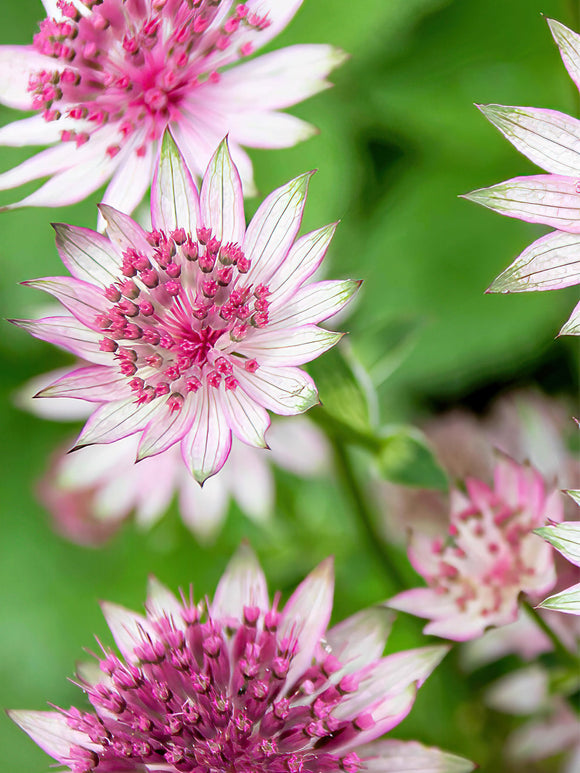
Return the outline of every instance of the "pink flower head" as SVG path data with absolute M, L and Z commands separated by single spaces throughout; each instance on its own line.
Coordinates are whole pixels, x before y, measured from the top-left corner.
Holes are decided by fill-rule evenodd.
M 432 620 L 423 632 L 459 641 L 469 640 L 482 635 L 486 628 L 514 622 L 518 614 L 518 596 L 522 591 L 537 600 L 554 586 L 556 579 L 552 551 L 532 532 L 548 518 L 559 522 L 562 517 L 562 502 L 559 490 L 548 494 L 541 476 L 530 466 L 522 467 L 506 457 L 500 459 L 494 471 L 494 484 L 492 488 L 480 481 L 469 477 L 466 481 L 467 495 L 457 491 L 452 494 L 449 532 L 446 538 L 415 538 L 409 552 L 411 563 L 427 582 L 429 587 L 406 591 L 389 600 L 389 606 Z
M 554 110 L 494 105 L 479 106 L 484 114 L 516 148 L 549 174 L 518 177 L 490 187 L 474 191 L 465 197 L 507 216 L 550 226 L 557 230 L 531 244 L 491 285 L 489 292 L 514 292 L 552 290 L 580 283 L 580 159 L 578 152 L 580 141 L 580 120 Z M 548 20 L 554 38 L 559 47 L 564 63 L 575 84 L 580 87 L 580 36 L 557 21 Z M 559 333 L 580 335 L 580 303 Z
M 191 595 L 178 599 L 155 579 L 150 582 L 145 617 L 109 603 L 102 607 L 121 656 L 105 648 L 97 669 L 81 669 L 78 678 L 92 705 L 92 710 L 16 711 L 10 715 L 48 754 L 75 773 L 158 770 L 180 773 L 235 770 L 239 773 L 287 773 L 331 771 L 354 773 L 369 764 L 369 770 L 396 771 L 401 756 L 422 753 L 417 744 L 402 744 L 402 753 L 389 764 L 389 745 L 369 743 L 399 723 L 410 712 L 417 690 L 445 654 L 447 647 L 428 647 L 381 657 L 390 625 L 389 612 L 377 607 L 357 614 L 327 631 L 332 606 L 333 584 L 332 561 L 326 560 L 305 579 L 280 611 L 278 593 L 270 604 L 265 578 L 248 546 L 242 546 L 222 577 L 212 602 L 195 603 Z M 452 770 L 467 771 L 473 768 L 465 762 Z
M 0 46 L 0 102 L 17 109 L 36 110 L 38 115 L 12 123 L 0 130 L 0 144 L 16 146 L 55 144 L 22 164 L 0 175 L 0 191 L 43 177 L 51 178 L 39 190 L 12 206 L 56 206 L 79 201 L 111 178 L 103 201 L 130 213 L 140 202 L 148 187 L 158 142 L 169 125 L 182 148 L 193 173 L 201 175 L 221 138 L 229 131 L 233 155 L 241 170 L 246 191 L 252 191 L 252 164 L 240 145 L 268 148 L 288 147 L 312 135 L 312 126 L 280 111 L 329 86 L 326 76 L 345 59 L 342 52 L 328 45 L 296 45 L 242 64 L 238 63 L 273 39 L 292 19 L 303 0 L 249 0 L 244 5 L 222 0 L 43 0 L 47 14 L 31 46 Z
M 97 443 L 110 443 L 139 432 L 138 460 L 157 454 L 180 442 L 184 462 L 200 483 L 219 470 L 229 454 L 232 434 L 249 445 L 263 448 L 270 420 L 266 409 L 282 415 L 300 414 L 318 402 L 317 390 L 311 378 L 297 366 L 314 359 L 336 343 L 342 335 L 316 326 L 345 306 L 361 283 L 354 281 L 326 281 L 303 285 L 321 263 L 336 226 L 332 224 L 295 240 L 301 221 L 310 174 L 302 175 L 271 194 L 260 207 L 246 230 L 240 179 L 224 140 L 216 151 L 205 174 L 200 196 L 172 138 L 166 133 L 152 190 L 152 231 L 147 233 L 128 217 L 108 206 L 100 206 L 107 223 L 107 235 L 76 227 L 56 225 L 59 253 L 73 276 L 42 279 L 27 283 L 52 294 L 71 315 L 16 322 L 35 336 L 60 346 L 94 364 L 77 370 L 41 392 L 42 396 L 79 398 L 99 404 L 78 439 L 77 448 Z

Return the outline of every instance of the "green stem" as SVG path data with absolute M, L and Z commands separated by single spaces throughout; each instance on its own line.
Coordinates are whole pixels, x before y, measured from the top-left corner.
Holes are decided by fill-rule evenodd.
M 389 549 L 376 528 L 376 523 L 372 507 L 369 503 L 355 473 L 349 454 L 341 440 L 335 437 L 331 439 L 334 451 L 336 466 L 339 478 L 344 488 L 348 493 L 370 545 L 389 582 L 397 591 L 405 589 L 407 585 L 405 579 L 397 567 L 397 561 L 391 554 Z
M 523 608 L 550 640 L 554 646 L 555 651 L 567 665 L 571 665 L 577 669 L 580 664 L 580 659 L 569 650 L 563 643 L 559 637 L 538 611 L 532 605 L 524 596 L 520 600 L 520 605 Z

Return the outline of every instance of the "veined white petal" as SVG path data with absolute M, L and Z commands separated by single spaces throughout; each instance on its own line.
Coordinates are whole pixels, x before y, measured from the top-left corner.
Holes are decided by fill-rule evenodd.
M 329 630 L 325 637 L 331 649 L 331 653 L 343 664 L 349 672 L 363 668 L 382 656 L 392 625 L 394 614 L 383 606 L 375 606 L 354 614 Z
M 513 263 L 496 278 L 489 288 L 487 292 L 521 292 L 558 289 L 580 283 L 580 236 L 562 231 L 556 231 L 538 239 L 524 250 Z
M 331 332 L 313 325 L 306 325 L 296 328 L 284 328 L 280 330 L 273 330 L 267 329 L 253 331 L 253 335 L 241 343 L 238 347 L 239 352 L 250 358 L 256 358 L 258 362 L 278 366 L 293 366 L 306 363 L 319 356 L 337 343 L 342 337 L 342 333 Z
M 102 602 L 101 607 L 107 624 L 110 629 L 116 644 L 123 657 L 129 662 L 135 662 L 139 659 L 134 655 L 134 648 L 143 643 L 145 634 L 155 637 L 155 633 L 146 617 L 116 604 L 109 602 Z
M 151 575 L 148 579 L 146 608 L 149 615 L 155 618 L 159 618 L 164 616 L 168 616 L 177 628 L 184 628 L 185 624 L 181 615 L 182 609 L 182 605 L 168 587 L 163 584 L 155 577 Z
M 576 33 L 559 22 L 552 19 L 548 19 L 548 23 L 553 36 L 559 48 L 565 67 L 576 84 L 580 89 L 580 36 Z
M 298 676 L 310 665 L 316 649 L 327 628 L 332 609 L 334 586 L 334 572 L 332 558 L 327 558 L 312 571 L 295 590 L 282 611 L 278 629 L 279 639 L 289 637 L 298 642 L 297 653 L 292 660 L 285 684 L 291 686 Z
M 354 280 L 328 280 L 309 285 L 298 290 L 293 299 L 287 303 L 272 302 L 269 312 L 269 319 L 268 330 L 275 330 L 281 328 L 293 328 L 308 324 L 314 324 L 325 320 L 334 315 L 347 305 L 362 283 Z
M 248 62 L 243 63 L 222 73 L 219 83 L 206 85 L 204 99 L 211 105 L 216 103 L 231 115 L 232 133 L 237 135 L 235 127 L 237 116 L 242 117 L 250 104 L 256 112 L 275 110 L 288 107 L 302 101 L 332 85 L 326 80 L 326 76 L 347 59 L 347 55 L 339 49 L 326 44 L 306 44 L 287 47 L 261 56 Z
M 96 443 L 111 443 L 144 429 L 150 420 L 153 412 L 166 410 L 166 398 L 157 398 L 148 403 L 140 405 L 136 404 L 134 396 L 126 399 L 113 401 L 103 405 L 94 412 L 86 424 L 76 441 L 75 449 Z
M 36 396 L 40 398 L 72 398 L 99 403 L 128 398 L 132 394 L 127 382 L 127 378 L 114 367 L 95 365 L 96 366 L 81 367 L 68 373 L 39 391 Z
M 12 45 L 2 45 L 0 49 L 0 103 L 19 110 L 32 110 L 32 95 L 28 90 L 30 77 L 33 73 L 45 70 L 51 71 L 55 69 L 55 60 L 38 53 L 32 46 Z
M 557 524 L 541 527 L 535 530 L 535 533 L 547 540 L 552 546 L 571 562 L 577 566 L 580 566 L 580 521 L 568 521 Z
M 580 582 L 557 594 L 552 595 L 539 604 L 538 606 L 545 609 L 549 609 L 576 615 L 580 615 Z
M 145 428 L 139 446 L 137 456 L 137 461 L 162 453 L 181 440 L 191 427 L 197 407 L 197 402 L 192 394 L 183 403 L 181 410 L 171 413 L 168 407 L 154 413 L 151 419 Z
M 258 284 L 262 283 L 267 285 L 269 280 L 286 257 L 300 227 L 311 173 L 307 173 L 296 178 L 272 193 L 265 199 L 258 209 L 247 229 L 243 247 L 246 257 L 251 260 L 251 267 L 247 277 L 248 283 Z
M 121 257 L 119 253 L 105 236 L 89 229 L 61 224 L 53 224 L 56 234 L 56 245 L 61 259 L 72 275 L 78 279 L 105 287 L 118 280 L 121 267 Z
M 414 741 L 404 741 L 389 739 L 372 743 L 357 750 L 358 755 L 364 760 L 364 768 L 371 773 L 469 773 L 474 770 L 476 766 L 468 760 L 433 747 L 426 747 Z
M 318 403 L 318 393 L 311 377 L 303 371 L 294 367 L 272 367 L 263 364 L 255 373 L 251 374 L 240 367 L 235 369 L 235 375 L 246 393 L 267 409 L 282 415 L 293 415 L 304 412 Z
M 247 542 L 243 542 L 230 561 L 218 584 L 211 606 L 211 614 L 214 619 L 232 619 L 243 622 L 244 616 L 244 607 L 257 607 L 263 612 L 269 609 L 269 600 L 266 579 L 255 554 Z
M 197 481 L 201 484 L 208 478 L 220 470 L 228 456 L 231 446 L 231 431 L 220 403 L 217 390 L 208 386 L 198 391 L 197 411 L 190 429 L 181 442 L 181 446 L 184 462 Z
M 553 174 L 576 176 L 580 175 L 580 121 L 565 114 L 553 110 L 499 105 L 477 105 L 487 119 L 497 127 L 514 146 L 534 163 Z
M 268 285 L 271 293 L 270 300 L 274 303 L 281 304 L 293 295 L 296 291 L 315 271 L 321 263 L 337 227 L 337 222 L 316 230 L 300 237 L 292 247 L 284 261 L 271 279 Z
M 562 231 L 573 233 L 580 233 L 580 193 L 576 188 L 576 179 L 558 175 L 537 175 L 525 177 L 517 177 L 502 183 L 466 194 L 465 198 L 480 204 L 504 215 L 536 223 L 542 223 Z
M 215 237 L 223 243 L 243 243 L 245 231 L 245 220 L 242 187 L 240 176 L 231 158 L 226 137 L 220 144 L 211 159 L 203 179 L 200 202 L 203 223 L 205 227 L 210 227 Z
M 87 735 L 80 731 L 70 728 L 64 715 L 55 711 L 38 711 L 12 710 L 7 713 L 13 721 L 25 732 L 48 754 L 62 763 L 66 764 L 70 759 L 70 752 L 71 746 L 77 746 L 97 751 L 100 747 L 96 744 L 92 743 Z
M 197 229 L 200 225 L 199 196 L 187 165 L 170 132 L 166 130 L 161 143 L 158 165 L 154 175 L 151 194 L 151 215 L 153 227 L 163 230 L 169 233 L 183 227 L 187 233 L 195 235 Z
M 231 390 L 227 390 L 221 385 L 220 390 L 220 399 L 226 414 L 228 424 L 234 435 L 240 440 L 250 446 L 258 448 L 266 448 L 267 444 L 264 435 L 270 425 L 270 419 L 266 410 L 258 403 L 247 395 L 241 387 Z
M 569 319 L 560 330 L 559 335 L 580 335 L 580 302 L 574 309 Z
M 10 320 L 15 324 L 28 332 L 35 337 L 65 349 L 81 358 L 97 364 L 110 365 L 110 354 L 100 351 L 99 344 L 102 335 L 88 328 L 73 317 L 50 317 L 37 320 Z
M 107 204 L 103 203 L 99 205 L 99 210 L 104 222 L 106 231 L 106 235 L 119 249 L 121 253 L 132 247 L 140 251 L 148 252 L 151 246 L 147 240 L 147 235 L 143 228 L 128 215 Z
M 101 290 L 93 284 L 71 277 L 47 277 L 23 282 L 24 285 L 41 290 L 53 296 L 82 323 L 102 334 L 102 330 L 95 321 L 96 316 L 108 310 L 109 304 Z
M 272 149 L 290 147 L 309 138 L 318 134 L 318 129 L 312 125 L 294 116 L 284 113 L 271 111 L 257 112 L 245 111 L 231 115 L 231 136 L 237 142 L 247 147 L 266 148 Z
M 31 413 L 35 416 L 54 421 L 73 421 L 86 420 L 94 408 L 85 401 L 68 397 L 62 397 L 57 400 L 34 399 L 38 394 L 72 373 L 74 369 L 69 366 L 45 373 L 28 381 L 18 389 L 14 396 L 14 402 L 16 406 Z

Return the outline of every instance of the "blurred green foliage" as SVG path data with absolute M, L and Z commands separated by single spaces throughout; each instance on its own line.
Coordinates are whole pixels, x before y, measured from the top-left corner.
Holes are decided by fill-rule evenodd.
M 318 167 L 306 211 L 305 230 L 342 218 L 329 258 L 328 274 L 365 279 L 353 316 L 348 320 L 349 342 L 379 386 L 380 403 L 373 408 L 382 422 L 414 421 L 431 407 L 462 401 L 471 405 L 509 385 L 538 380 L 549 390 L 575 392 L 574 341 L 553 338 L 574 304 L 572 291 L 504 297 L 482 295 L 489 282 L 542 230 L 485 211 L 457 198 L 459 194 L 533 169 L 474 109 L 473 102 L 539 105 L 575 113 L 579 102 L 540 13 L 574 24 L 574 4 L 559 0 L 506 0 L 499 6 L 484 0 L 309 0 L 273 47 L 302 42 L 330 42 L 347 50 L 352 58 L 332 77 L 337 86 L 292 110 L 321 128 L 319 136 L 291 150 L 252 152 L 261 196 L 304 170 Z M 300 481 L 279 472 L 277 517 L 262 531 L 232 507 L 224 533 L 214 546 L 198 546 L 174 511 L 148 534 L 129 526 L 103 550 L 92 550 L 69 545 L 52 532 L 47 516 L 34 499 L 34 485 L 54 448 L 70 436 L 72 430 L 21 413 L 13 407 L 13 393 L 25 379 L 67 361 L 63 355 L 4 324 L 0 345 L 3 366 L 0 378 L 0 436 L 2 440 L 2 520 L 0 582 L 3 623 L 0 638 L 0 702 L 4 707 L 43 708 L 47 699 L 64 706 L 79 699 L 78 690 L 66 681 L 83 646 L 91 648 L 93 632 L 108 641 L 96 601 L 102 597 L 139 608 L 147 574 L 153 572 L 174 588 L 194 581 L 198 596 L 211 593 L 231 551 L 243 536 L 249 536 L 263 561 L 272 587 L 287 591 L 320 559 L 333 552 L 337 559 L 336 620 L 393 592 L 339 488 L 329 481 Z M 484 685 L 458 678 L 455 652 L 422 689 L 412 714 L 396 732 L 470 756 L 486 771 L 508 770 L 501 758 L 501 742 L 514 721 L 485 711 L 478 700 Z M 3 270 L 0 303 L 4 317 L 25 316 L 40 308 L 43 299 L 16 284 L 27 278 L 61 273 L 49 220 L 91 225 L 96 222 L 96 194 L 90 201 L 58 211 L 25 210 L 1 215 L 0 259 Z M 2 1 L 0 11 L 0 43 L 28 43 L 43 9 L 38 0 Z M 11 773 L 40 773 L 48 768 L 48 758 L 5 718 L 0 720 L 0 746 L 9 752 Z M 390 646 L 416 646 L 422 642 L 416 620 L 399 619 Z M 0 149 L 0 170 L 28 156 L 27 150 Z M 332 354 L 321 362 L 333 380 Z M 2 108 L 1 124 L 15 115 Z M 9 192 L 1 194 L 0 204 L 12 199 Z M 249 215 L 260 199 L 248 202 Z

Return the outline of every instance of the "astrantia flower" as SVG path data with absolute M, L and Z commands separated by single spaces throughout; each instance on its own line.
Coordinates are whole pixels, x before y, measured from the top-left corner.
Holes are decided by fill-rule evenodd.
M 55 296 L 72 315 L 17 322 L 35 336 L 61 346 L 91 363 L 40 392 L 43 396 L 80 398 L 99 404 L 77 441 L 77 447 L 100 443 L 110 443 L 140 431 L 138 460 L 157 454 L 180 442 L 185 463 L 200 483 L 220 469 L 229 454 L 232 434 L 251 446 L 266 447 L 264 434 L 271 422 L 266 409 L 285 416 L 304 412 L 319 400 L 312 378 L 296 367 L 315 358 L 336 343 L 342 336 L 316 326 L 345 306 L 360 284 L 354 281 L 326 281 L 303 285 L 321 263 L 336 226 L 327 226 L 295 240 L 300 226 L 310 174 L 301 175 L 266 198 L 246 230 L 240 179 L 224 140 L 214 155 L 205 175 L 200 196 L 171 136 L 166 133 L 153 185 L 151 216 L 154 231 L 147 233 L 128 217 L 108 206 L 100 206 L 107 223 L 107 236 L 79 227 L 56 226 L 58 251 L 74 277 L 52 277 L 28 283 Z
M 332 605 L 333 583 L 331 561 L 325 561 L 307 577 L 279 612 L 279 593 L 269 602 L 265 578 L 249 548 L 242 547 L 221 579 L 212 602 L 195 604 L 191 596 L 180 601 L 154 579 L 150 584 L 145 617 L 108 603 L 102 607 L 121 656 L 105 649 L 97 669 L 81 668 L 78 679 L 92 705 L 92 710 L 14 711 L 10 716 L 51 756 L 74 772 L 157 770 L 204 773 L 235 770 L 239 773 L 286 773 L 336 771 L 399 771 L 414 760 L 413 770 L 468 771 L 473 767 L 465 761 L 412 743 L 392 742 L 369 743 L 399 723 L 410 712 L 418 688 L 445 654 L 446 647 L 427 647 L 381 657 L 389 628 L 389 613 L 383 608 L 368 609 L 327 631 Z
M 537 529 L 536 533 L 545 539 L 576 567 L 580 567 L 580 522 L 575 521 L 550 524 Z M 544 600 L 539 606 L 545 608 L 580 616 L 580 581 L 578 583 Z M 569 491 L 570 496 L 580 505 L 580 491 Z
M 320 474 L 326 463 L 328 450 L 321 434 L 313 424 L 303 417 L 275 421 L 268 432 L 270 453 L 248 447 L 234 438 L 230 454 L 219 476 L 209 479 L 202 489 L 191 476 L 183 461 L 177 444 L 160 454 L 135 464 L 138 442 L 135 435 L 105 446 L 97 445 L 84 448 L 73 454 L 59 453 L 38 485 L 39 500 L 49 509 L 55 529 L 72 541 L 88 545 L 102 545 L 132 514 L 140 528 L 149 528 L 165 514 L 174 496 L 178 496 L 179 512 L 184 522 L 199 539 L 205 541 L 213 539 L 223 525 L 231 499 L 249 517 L 258 523 L 264 523 L 274 513 L 275 487 L 272 463 L 305 476 Z
M 488 188 L 474 191 L 465 197 L 503 214 L 530 222 L 545 224 L 558 229 L 532 243 L 491 285 L 489 292 L 516 292 L 558 289 L 580 283 L 580 120 L 554 110 L 484 104 L 480 109 L 517 149 L 549 173 L 544 175 L 518 177 Z M 551 31 L 559 47 L 565 66 L 576 85 L 580 87 L 580 36 L 556 21 L 549 20 Z M 562 329 L 561 334 L 580 335 L 580 303 Z
M 0 191 L 43 177 L 52 178 L 34 193 L 13 206 L 56 206 L 79 201 L 111 178 L 103 201 L 130 213 L 140 202 L 149 185 L 158 142 L 169 125 L 180 145 L 193 173 L 201 176 L 221 138 L 229 132 L 233 155 L 241 171 L 246 191 L 252 188 L 252 162 L 240 146 L 275 148 L 291 146 L 313 134 L 313 126 L 280 111 L 329 86 L 325 76 L 345 59 L 343 53 L 328 45 L 296 45 L 230 68 L 276 36 L 292 19 L 303 0 L 250 0 L 243 4 L 220 0 L 43 0 L 47 14 L 31 46 L 0 46 L 0 102 L 22 110 L 37 109 L 38 114 L 0 129 L 0 144 L 16 146 L 56 144 L 0 176 Z
M 549 518 L 559 522 L 563 516 L 560 491 L 548 493 L 540 475 L 531 467 L 521 467 L 508 458 L 502 458 L 496 466 L 492 488 L 475 479 L 466 479 L 467 495 L 456 491 L 452 493 L 449 533 L 446 537 L 433 540 L 422 535 L 415 535 L 408 555 L 413 565 L 430 586 L 406 591 L 390 599 L 389 606 L 431 619 L 424 632 L 460 641 L 468 640 L 481 635 L 487 627 L 502 625 L 515 621 L 518 614 L 518 596 L 522 591 L 537 601 L 555 585 L 556 577 L 552 553 L 548 545 L 540 540 L 532 531 Z

